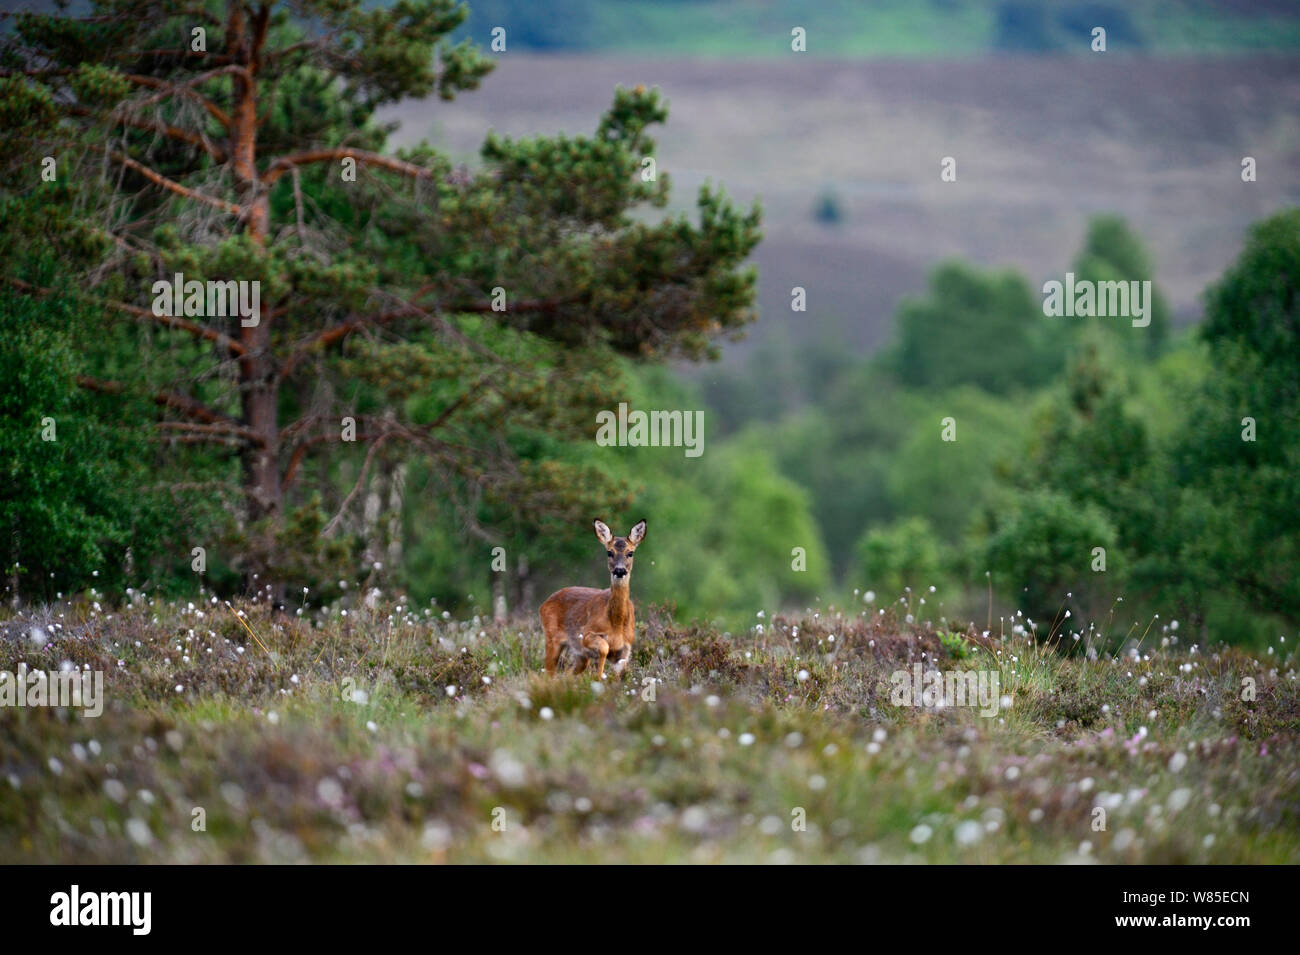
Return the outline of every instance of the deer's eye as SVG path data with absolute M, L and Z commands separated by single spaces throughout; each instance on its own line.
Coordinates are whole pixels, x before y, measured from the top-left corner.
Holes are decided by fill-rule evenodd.
M 615 556 L 613 551 L 607 551 L 607 556 L 611 558 Z
M 625 554 L 625 556 L 629 560 L 633 558 L 634 554 L 633 552 L 629 552 Z

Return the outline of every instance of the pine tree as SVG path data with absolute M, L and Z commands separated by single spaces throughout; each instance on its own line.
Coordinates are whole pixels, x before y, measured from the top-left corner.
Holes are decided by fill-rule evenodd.
M 759 211 L 738 212 L 720 192 L 704 187 L 698 198 L 699 219 L 635 216 L 637 207 L 667 204 L 669 177 L 642 175 L 656 146 L 646 130 L 668 116 L 658 91 L 618 89 L 593 135 L 486 139 L 479 171 L 460 168 L 426 146 L 388 155 L 375 110 L 405 98 L 435 95 L 447 101 L 477 86 L 493 65 L 471 41 L 449 42 L 466 13 L 454 0 L 403 0 L 380 9 L 356 0 L 95 0 L 88 16 L 17 14 L 0 44 L 0 126 L 9 141 L 0 254 L 43 243 L 67 255 L 75 290 L 36 285 L 7 254 L 0 279 L 33 295 L 78 295 L 103 310 L 102 375 L 82 375 L 81 385 L 107 394 L 146 393 L 160 409 L 170 448 L 212 443 L 238 456 L 244 569 L 283 578 L 293 547 L 284 537 L 290 526 L 333 533 L 358 507 L 369 471 L 415 448 L 429 459 L 449 500 L 466 505 L 465 526 L 487 540 L 495 535 L 475 518 L 478 503 L 548 521 L 583 516 L 592 498 L 617 492 L 591 467 L 569 466 L 547 448 L 591 432 L 594 409 L 617 404 L 619 358 L 711 357 L 715 340 L 752 320 L 755 276 L 741 265 L 758 241 Z M 178 273 L 187 281 L 261 283 L 258 316 L 160 315 L 155 284 Z M 294 519 L 315 492 L 334 497 L 331 521 Z M 63 189 L 57 211 L 41 178 L 52 169 Z

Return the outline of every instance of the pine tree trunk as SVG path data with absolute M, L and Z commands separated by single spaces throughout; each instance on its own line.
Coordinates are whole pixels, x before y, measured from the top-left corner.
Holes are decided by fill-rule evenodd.
M 259 314 L 255 325 L 241 325 L 239 335 L 245 352 L 239 363 L 243 422 L 256 436 L 256 443 L 243 452 L 243 482 L 250 523 L 265 520 L 272 531 L 283 516 L 283 497 L 280 473 L 277 407 L 278 383 L 271 343 L 269 316 Z M 263 8 L 254 17 L 250 34 L 241 2 L 229 3 L 226 42 L 235 60 L 247 73 L 233 75 L 234 99 L 230 128 L 232 163 L 244 209 L 243 220 L 246 235 L 259 247 L 265 244 L 269 220 L 269 196 L 260 186 L 256 167 L 257 127 L 256 74 L 262 39 L 265 35 L 269 8 Z M 283 600 L 285 584 L 274 567 L 258 568 L 264 586 L 269 583 L 276 603 Z
M 523 613 L 528 613 L 535 609 L 534 598 L 535 586 L 526 555 L 521 555 L 518 562 L 519 599 L 516 605 Z

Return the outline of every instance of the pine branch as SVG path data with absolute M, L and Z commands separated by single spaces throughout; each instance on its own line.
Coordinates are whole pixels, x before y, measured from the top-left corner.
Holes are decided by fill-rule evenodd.
M 214 103 L 187 84 L 178 84 L 139 74 L 121 74 L 124 78 L 139 85 L 164 91 L 170 95 L 182 95 L 195 99 L 216 119 L 228 130 L 231 125 L 231 117 Z M 231 64 L 221 69 L 225 71 L 247 72 L 242 66 Z M 212 74 L 205 74 L 209 79 L 219 71 L 213 71 Z
M 477 343 L 460 335 L 444 320 L 414 301 L 433 289 L 428 285 L 415 293 L 411 300 L 396 309 L 372 315 L 350 319 L 320 331 L 302 340 L 295 346 L 282 366 L 281 377 L 288 377 L 308 354 L 314 350 L 328 347 L 355 332 L 368 327 L 379 327 L 401 318 L 418 316 L 430 318 L 462 343 L 495 361 L 499 361 L 497 356 Z M 543 313 L 552 312 L 566 305 L 577 303 L 578 299 L 547 299 L 515 303 L 509 306 L 509 313 Z M 448 306 L 439 310 L 448 313 L 487 313 L 493 311 L 490 303 L 478 302 Z
M 144 321 L 187 332 L 195 337 L 210 341 L 235 356 L 241 356 L 247 352 L 244 345 L 219 331 L 179 317 L 155 315 L 152 311 L 125 303 L 100 298 L 77 292 L 72 292 L 34 285 L 12 277 L 0 275 L 0 281 L 20 290 L 35 295 L 71 295 L 91 304 L 107 307 L 133 316 Z
M 201 202 L 225 212 L 243 218 L 243 208 L 237 204 L 201 193 L 166 177 L 128 156 L 105 147 L 96 147 L 103 150 L 110 158 L 139 173 L 155 184 L 185 198 Z
M 224 163 L 228 157 L 223 149 L 210 141 L 207 137 L 160 121 L 153 122 L 135 117 L 119 110 L 111 113 L 75 104 L 64 107 L 70 115 L 90 117 L 98 117 L 124 124 L 133 128 L 148 132 L 159 133 L 177 141 L 184 142 L 202 149 L 217 163 Z
M 226 423 L 204 423 L 166 420 L 158 423 L 158 427 L 167 430 L 182 431 L 196 440 L 201 436 L 210 436 L 213 440 L 222 441 L 234 439 L 252 442 L 261 445 L 265 443 L 256 436 L 254 432 L 238 426 Z M 163 396 L 155 396 L 155 403 L 164 404 L 158 399 Z
M 265 443 L 263 438 L 234 419 L 187 396 L 172 392 L 159 392 L 149 399 L 156 405 L 180 412 L 213 427 L 210 431 L 214 431 L 219 426 L 229 436 L 263 447 Z M 115 396 L 126 395 L 127 389 L 122 383 L 94 378 L 79 374 L 75 379 L 78 386 L 97 393 Z M 170 424 L 182 424 L 177 421 Z
M 402 436 L 410 438 L 427 439 L 430 434 L 445 425 L 452 416 L 471 401 L 493 377 L 493 372 L 482 376 L 462 395 L 448 406 L 434 421 L 414 429 L 407 428 L 386 419 L 380 419 L 386 430 L 381 431 L 377 437 Z M 287 489 L 292 483 L 304 457 L 311 448 L 326 443 L 336 443 L 342 441 L 341 434 L 327 433 L 303 438 L 295 443 L 282 482 L 282 489 Z M 318 414 L 293 423 L 280 432 L 280 443 L 294 432 L 310 426 L 328 416 Z M 369 434 L 358 435 L 356 441 L 368 440 Z M 366 416 L 356 416 L 363 421 L 371 420 Z
M 270 186 L 293 167 L 348 158 L 403 174 L 413 178 L 432 179 L 434 174 L 423 167 L 381 154 L 353 148 L 342 147 L 338 148 L 307 151 L 285 156 L 273 161 L 261 177 L 264 184 Z

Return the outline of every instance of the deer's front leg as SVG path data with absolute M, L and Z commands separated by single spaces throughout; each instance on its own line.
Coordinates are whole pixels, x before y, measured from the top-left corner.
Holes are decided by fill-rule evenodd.
M 613 663 L 613 675 L 617 678 L 621 680 L 624 672 L 629 663 L 632 649 L 630 644 L 625 644 L 618 653 Z
M 604 669 L 609 650 L 609 643 L 600 635 L 588 635 L 583 638 L 583 645 L 588 651 L 588 657 L 597 660 L 597 679 L 604 679 Z

